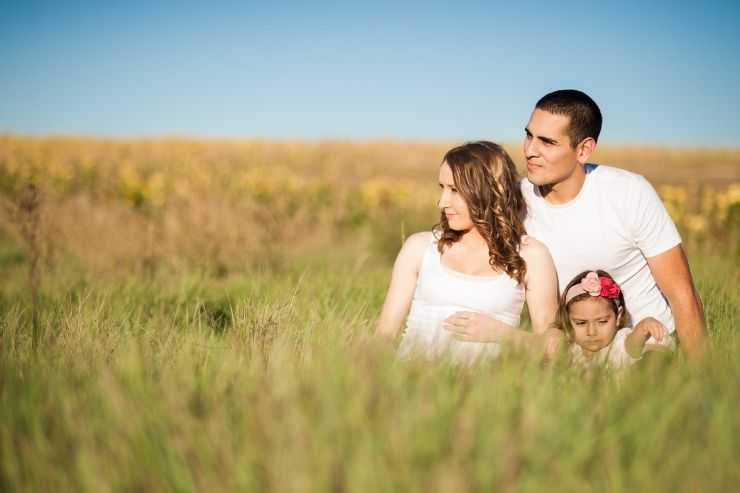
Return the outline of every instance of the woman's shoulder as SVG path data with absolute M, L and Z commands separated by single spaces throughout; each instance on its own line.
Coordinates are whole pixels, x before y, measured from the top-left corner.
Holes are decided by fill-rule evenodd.
M 528 263 L 532 261 L 541 261 L 552 260 L 549 250 L 544 243 L 531 236 L 526 235 L 521 238 L 519 252 L 520 256 Z
M 414 249 L 424 249 L 435 241 L 434 233 L 431 231 L 425 231 L 412 234 L 405 239 L 404 244 L 404 248 L 408 247 Z
M 430 231 L 415 233 L 407 237 L 403 244 L 399 253 L 398 259 L 403 259 L 404 262 L 411 262 L 415 264 L 420 264 L 425 252 L 435 240 L 434 234 Z

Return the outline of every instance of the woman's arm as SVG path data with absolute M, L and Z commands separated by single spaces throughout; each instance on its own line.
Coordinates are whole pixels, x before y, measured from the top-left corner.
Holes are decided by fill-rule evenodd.
M 536 349 L 553 359 L 566 344 L 565 334 L 553 326 L 558 311 L 558 286 L 557 273 L 550 252 L 544 244 L 533 238 L 526 238 L 523 243 L 521 254 L 527 264 L 527 273 L 525 281 L 525 292 L 526 300 L 535 338 L 534 344 Z
M 558 307 L 558 286 L 557 275 L 553 261 L 548 249 L 544 244 L 533 238 L 527 238 L 522 242 L 521 255 L 527 266 L 527 273 L 525 279 L 525 295 L 534 334 L 543 334 L 549 331 L 555 319 Z
M 395 340 L 408 313 L 413 297 L 424 252 L 432 240 L 431 232 L 412 234 L 404 243 L 395 261 L 390 283 L 376 329 L 376 335 L 391 340 Z

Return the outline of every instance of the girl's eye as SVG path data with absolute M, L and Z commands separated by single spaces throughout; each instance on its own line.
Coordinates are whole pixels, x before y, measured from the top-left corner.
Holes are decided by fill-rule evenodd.
M 578 326 L 582 326 L 585 325 L 585 322 L 581 321 L 576 321 L 575 320 L 574 325 Z
M 458 190 L 454 187 L 451 187 L 451 191 L 454 193 L 457 193 Z

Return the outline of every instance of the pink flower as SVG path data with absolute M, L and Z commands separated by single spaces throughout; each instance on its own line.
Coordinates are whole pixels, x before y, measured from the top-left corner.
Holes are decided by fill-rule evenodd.
M 582 279 L 580 284 L 583 290 L 592 296 L 600 296 L 602 289 L 602 285 L 598 276 L 596 272 L 590 272 Z

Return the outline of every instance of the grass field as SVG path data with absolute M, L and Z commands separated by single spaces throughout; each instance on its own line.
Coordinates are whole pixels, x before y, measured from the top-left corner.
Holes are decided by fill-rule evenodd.
M 435 224 L 436 169 L 448 143 L 214 141 L 173 139 L 128 141 L 0 136 L 0 491 L 565 491 L 730 491 L 740 483 L 740 413 L 736 412 L 740 396 L 740 150 L 603 148 L 594 161 L 621 165 L 645 174 L 655 184 L 680 227 L 704 304 L 712 347 L 704 361 L 645 361 L 621 382 L 606 374 L 585 376 L 559 362 L 547 366 L 516 354 L 470 369 L 395 360 L 391 351 L 370 338 L 383 298 L 393 258 L 404 236 Z

